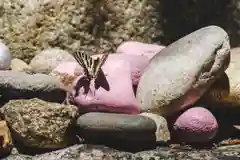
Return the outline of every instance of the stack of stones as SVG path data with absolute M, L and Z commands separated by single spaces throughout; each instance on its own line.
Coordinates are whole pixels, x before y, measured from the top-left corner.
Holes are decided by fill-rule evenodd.
M 212 142 L 217 139 L 218 134 L 222 125 L 219 120 L 232 127 L 237 123 L 233 120 L 229 121 L 231 114 L 227 115 L 225 111 L 234 111 L 235 115 L 239 109 L 240 92 L 237 86 L 238 82 L 238 49 L 233 49 L 230 57 L 229 35 L 221 28 L 216 26 L 209 26 L 200 29 L 182 38 L 166 47 L 155 44 L 148 44 L 132 41 L 123 42 L 117 49 L 116 53 L 110 54 L 102 67 L 104 75 L 98 88 L 90 84 L 89 89 L 86 94 L 81 79 L 84 71 L 71 54 L 59 48 L 46 49 L 37 54 L 28 65 L 19 59 L 12 59 L 9 51 L 5 45 L 1 44 L 0 53 L 1 69 L 0 74 L 1 114 L 2 120 L 0 124 L 0 136 L 2 136 L 1 151 L 9 152 L 13 146 L 13 140 L 16 147 L 40 149 L 59 149 L 81 142 L 110 145 L 124 149 L 136 150 L 154 147 L 159 142 L 200 144 Z M 103 55 L 95 55 L 91 58 L 95 58 Z M 67 98 L 70 104 L 64 103 Z M 222 113 L 225 117 L 221 118 Z

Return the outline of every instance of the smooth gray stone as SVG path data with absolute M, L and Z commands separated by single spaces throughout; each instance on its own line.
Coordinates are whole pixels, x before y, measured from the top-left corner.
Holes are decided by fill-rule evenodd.
M 155 56 L 153 58 L 145 70 L 140 80 L 137 91 L 137 98 L 140 103 L 141 110 L 147 112 L 149 111 L 154 112 L 163 116 L 169 116 L 178 111 L 183 109 L 188 106 L 194 104 L 212 84 L 216 79 L 222 75 L 229 65 L 230 57 L 230 51 L 229 38 L 226 32 L 222 28 L 215 26 L 209 26 L 200 29 L 182 38 L 168 46 Z
M 87 113 L 79 117 L 77 121 L 77 125 L 79 128 L 80 132 L 80 136 L 84 138 L 91 139 L 88 137 L 107 137 L 109 141 L 110 138 L 117 139 L 129 140 L 138 141 L 142 141 L 155 140 L 156 125 L 154 121 L 150 118 L 138 115 L 117 114 L 111 113 L 101 113 L 93 112 L 91 113 Z
M 40 99 L 52 102 L 61 102 L 65 99 L 66 93 L 66 91 L 61 88 L 61 84 L 57 78 L 43 74 L 38 74 L 30 75 L 23 72 L 7 71 L 0 71 L 0 90 L 1 100 L 3 101 L 7 101 L 13 99 L 23 99 L 40 98 Z

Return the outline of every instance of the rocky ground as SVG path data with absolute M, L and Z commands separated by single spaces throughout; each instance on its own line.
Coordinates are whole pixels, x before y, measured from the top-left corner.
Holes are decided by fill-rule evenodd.
M 200 149 L 202 150 L 188 148 L 187 146 L 184 150 L 184 147 L 177 149 L 165 147 L 157 147 L 156 149 L 145 151 L 134 153 L 119 151 L 107 147 L 94 145 L 77 145 L 64 149 L 34 156 L 31 156 L 17 153 L 17 150 L 13 150 L 13 154 L 7 157 L 2 159 L 5 160 L 42 160 L 46 159 L 53 160 L 57 159 L 62 160 L 80 160 L 84 159 L 88 160 L 92 159 L 101 160 L 112 160 L 116 159 L 133 160 L 178 160 L 184 159 L 189 160 L 204 160 L 202 159 L 211 160 L 238 160 L 240 157 L 239 145 L 222 148 L 214 149 Z
M 240 119 L 240 93 L 239 82 L 240 66 L 239 62 L 240 48 L 233 48 L 239 45 L 238 24 L 238 2 L 233 0 L 229 1 L 183 1 L 179 2 L 151 0 L 147 1 L 133 0 L 129 1 L 125 0 L 116 1 L 108 0 L 74 1 L 76 0 L 20 1 L 13 0 L 0 2 L 0 68 L 0 154 L 2 159 L 61 159 L 66 160 L 89 159 L 135 159 L 139 160 L 168 159 L 240 159 Z M 92 80 L 88 73 L 92 73 L 91 68 L 77 62 L 76 55 L 77 48 L 88 59 L 101 59 L 107 57 Z M 218 26 L 207 26 L 210 24 L 218 24 Z M 174 15 L 172 10 L 176 11 Z
M 238 49 L 230 49 L 229 38 L 226 32 L 217 26 L 208 26 L 186 36 L 167 47 L 131 41 L 126 42 L 119 46 L 115 54 L 110 54 L 102 67 L 105 76 L 100 78 L 100 87 L 96 89 L 90 82 L 87 94 L 84 89 L 83 70 L 69 53 L 58 48 L 46 49 L 32 59 L 29 65 L 19 59 L 13 59 L 10 67 L 6 62 L 0 71 L 1 109 L 0 134 L 2 138 L 0 151 L 3 159 L 61 159 L 65 160 L 88 159 L 185 159 L 193 160 L 198 159 L 239 159 L 240 155 L 239 146 L 239 102 L 238 77 L 238 64 L 236 60 L 238 55 Z M 2 60 L 11 58 L 9 51 L 5 47 L 1 50 Z M 173 63 L 179 67 L 171 67 Z M 160 76 L 162 81 L 156 81 Z M 94 58 L 103 56 L 95 55 Z M 165 68 L 170 68 L 166 73 Z

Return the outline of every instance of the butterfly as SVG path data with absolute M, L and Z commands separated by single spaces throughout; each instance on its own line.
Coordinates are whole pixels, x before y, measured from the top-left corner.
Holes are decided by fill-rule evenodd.
M 83 69 L 87 79 L 89 82 L 92 81 L 94 82 L 94 86 L 95 86 L 96 81 L 101 71 L 101 69 L 102 65 L 103 65 L 108 57 L 109 54 L 105 54 L 101 57 L 93 58 L 82 51 L 75 51 L 73 55 L 76 60 L 80 65 Z

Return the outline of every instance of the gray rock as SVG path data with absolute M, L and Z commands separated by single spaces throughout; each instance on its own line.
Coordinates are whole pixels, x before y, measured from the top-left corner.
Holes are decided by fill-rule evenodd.
M 87 113 L 79 117 L 77 121 L 77 124 L 79 128 L 80 134 L 81 137 L 88 140 L 95 139 L 103 140 L 104 142 L 104 138 L 107 138 L 107 140 L 113 139 L 114 140 L 122 140 L 122 142 L 129 141 L 154 141 L 155 143 L 155 137 L 156 125 L 154 121 L 147 117 L 142 116 L 138 115 L 116 114 L 112 113 L 101 113 L 93 112 L 91 113 Z
M 66 51 L 62 50 L 58 48 L 52 48 L 50 49 L 46 49 L 42 51 L 38 54 L 31 60 L 30 64 L 29 64 L 32 69 L 35 73 L 41 73 L 48 74 L 62 62 L 75 61 L 74 57 Z
M 144 112 L 145 113 L 141 113 L 140 115 L 145 116 L 151 118 L 155 122 L 157 127 L 156 132 L 156 141 L 161 141 L 166 142 L 170 140 L 170 133 L 169 131 L 167 122 L 165 118 L 156 114 Z
M 115 150 L 114 149 L 102 146 L 90 145 L 76 145 L 63 149 L 47 153 L 34 156 L 30 156 L 19 154 L 11 155 L 1 160 L 158 160 L 162 159 L 167 160 L 183 160 L 181 159 L 190 160 L 210 159 L 213 160 L 239 160 L 240 155 L 238 151 L 240 147 L 233 149 L 235 148 L 226 147 L 220 150 L 216 149 L 205 150 L 205 149 L 201 150 L 183 149 L 174 149 L 166 147 L 160 147 L 156 149 L 150 150 L 148 151 L 138 152 L 134 154 L 132 153 Z
M 61 89 L 61 84 L 57 78 L 50 76 L 42 74 L 38 74 L 30 75 L 22 72 L 6 71 L 0 71 L 0 88 L 1 100 L 3 101 L 7 101 L 13 99 L 28 99 L 37 97 L 44 100 L 48 101 L 57 102 L 62 102 L 65 98 L 66 94 L 65 90 Z
M 229 38 L 226 32 L 222 28 L 215 26 L 209 26 L 200 29 L 178 40 L 164 49 L 153 58 L 141 77 L 137 91 L 137 99 L 141 104 L 140 106 L 142 111 L 152 111 L 164 116 L 168 116 L 196 102 L 202 95 L 212 84 L 216 79 L 222 75 L 228 66 L 230 59 L 230 52 Z
M 0 33 L 9 46 L 14 58 L 19 58 L 27 62 L 38 52 L 43 49 L 55 47 L 57 46 L 63 49 L 67 49 L 70 53 L 78 48 L 86 51 L 92 54 L 96 52 L 113 52 L 120 43 L 130 39 L 150 43 L 157 37 L 160 35 L 160 26 L 158 22 L 159 17 L 158 0 L 150 0 L 146 1 L 138 0 L 117 0 L 119 1 L 111 0 L 83 0 L 79 1 L 73 0 L 46 0 L 42 1 L 36 0 L 21 0 L 12 0 L 10 1 L 1 1 Z
M 26 147 L 45 148 L 50 148 L 52 149 L 65 147 L 73 143 L 75 135 L 71 130 L 76 119 L 77 113 L 77 108 L 74 106 L 55 103 L 46 102 L 36 98 L 28 100 L 11 100 L 0 109 L 2 115 L 3 115 L 9 126 L 14 139 L 22 145 Z

